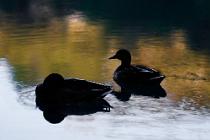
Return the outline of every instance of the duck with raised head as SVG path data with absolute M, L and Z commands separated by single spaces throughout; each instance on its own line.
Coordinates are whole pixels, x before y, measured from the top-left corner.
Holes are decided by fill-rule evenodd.
M 161 81 L 166 77 L 157 70 L 153 69 L 143 65 L 132 65 L 131 62 L 131 55 L 129 51 L 125 49 L 121 49 L 117 51 L 115 55 L 109 58 L 110 59 L 117 59 L 121 61 L 121 65 L 116 69 L 113 76 L 113 80 L 121 87 L 121 91 L 123 89 L 139 87 L 148 87 L 152 86 L 155 87 L 160 86 Z

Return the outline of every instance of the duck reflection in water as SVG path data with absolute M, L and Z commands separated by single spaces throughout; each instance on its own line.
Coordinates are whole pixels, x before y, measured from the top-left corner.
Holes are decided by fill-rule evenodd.
M 36 88 L 36 104 L 39 109 L 43 111 L 43 115 L 45 119 L 51 123 L 58 123 L 62 121 L 66 116 L 71 115 L 83 115 L 95 113 L 99 111 L 105 112 L 109 112 L 111 107 L 111 106 L 107 101 L 103 99 L 108 93 L 112 91 L 112 89 L 110 86 L 96 83 L 84 80 L 72 78 L 68 79 L 64 79 L 60 74 L 53 73 L 46 77 L 46 78 L 43 83 L 38 85 Z
M 121 93 L 114 92 L 117 98 L 124 100 L 129 100 L 131 93 L 133 94 L 140 95 L 149 96 L 157 98 L 162 97 L 166 97 L 166 93 L 164 89 L 162 88 L 160 84 L 165 77 L 164 75 L 163 75 L 158 71 L 154 69 L 141 65 L 132 65 L 131 62 L 131 55 L 129 51 L 125 49 L 121 49 L 117 51 L 115 55 L 109 58 L 110 59 L 118 59 L 121 61 L 121 65 L 115 70 L 114 74 L 113 79 L 121 88 Z
M 147 86 L 143 86 L 139 87 L 138 85 L 133 85 L 135 86 L 131 87 L 124 89 L 126 88 L 121 88 L 121 91 L 120 92 L 116 91 L 113 91 L 112 93 L 118 100 L 123 101 L 128 101 L 130 99 L 131 95 L 136 95 L 149 96 L 155 98 L 166 97 L 167 94 L 163 87 L 159 85 Z

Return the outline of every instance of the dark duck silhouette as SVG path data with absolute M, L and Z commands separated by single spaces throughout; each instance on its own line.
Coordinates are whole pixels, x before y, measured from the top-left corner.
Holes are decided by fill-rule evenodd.
M 115 55 L 109 58 L 110 59 L 118 59 L 121 61 L 121 65 L 116 69 L 113 76 L 113 80 L 121 87 L 121 92 L 125 94 L 126 92 L 126 94 L 129 92 L 137 93 L 142 95 L 158 97 L 165 97 L 166 95 L 165 91 L 160 85 L 161 81 L 166 77 L 157 70 L 153 69 L 143 65 L 132 65 L 131 62 L 131 55 L 129 51 L 125 49 L 121 49 L 117 51 Z M 141 93 L 138 92 L 140 91 Z
M 74 78 L 70 78 L 64 79 L 61 75 L 56 73 L 52 73 L 45 78 L 44 82 L 38 85 L 37 86 L 35 91 L 38 98 L 41 97 L 48 99 L 53 98 L 59 99 L 63 102 L 68 102 L 66 103 L 73 102 L 79 100 L 93 100 L 98 98 L 102 98 L 106 96 L 112 89 L 112 87 L 111 86 L 97 83 L 81 79 Z
M 112 91 L 112 90 L 111 86 L 106 85 L 93 82 L 85 80 L 75 78 L 71 78 L 65 79 L 61 75 L 56 73 L 52 73 L 45 78 L 44 82 L 38 85 L 37 86 L 35 91 L 36 95 L 36 104 L 39 109 L 43 111 L 43 116 L 44 114 L 45 119 L 52 123 L 58 123 L 62 121 L 67 115 L 82 115 L 94 113 L 99 111 L 108 112 L 110 111 L 111 106 L 108 102 L 103 99 L 108 93 Z

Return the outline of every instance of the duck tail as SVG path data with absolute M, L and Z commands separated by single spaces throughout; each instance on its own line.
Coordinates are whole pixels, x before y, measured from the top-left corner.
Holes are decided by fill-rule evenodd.
M 149 80 L 156 82 L 154 83 L 159 83 L 160 84 L 163 80 L 165 77 L 165 75 L 159 75 L 161 76 L 154 77 Z

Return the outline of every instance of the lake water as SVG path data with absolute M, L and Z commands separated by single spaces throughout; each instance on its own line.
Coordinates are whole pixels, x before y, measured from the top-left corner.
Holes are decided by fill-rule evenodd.
M 18 140 L 35 139 L 65 140 L 70 139 L 114 139 L 171 140 L 207 140 L 210 136 L 210 34 L 210 25 L 209 2 L 204 0 L 200 2 L 190 1 L 183 2 L 179 0 L 169 3 L 163 0 L 158 2 L 141 0 L 129 2 L 125 0 L 120 3 L 109 1 L 110 0 L 98 2 L 94 0 L 84 1 L 69 1 L 65 0 L 61 2 L 56 0 L 34 1 L 18 1 L 10 0 L 6 2 L 0 0 L 0 105 L 1 115 L 0 120 L 1 126 L 0 139 L 14 139 Z M 66 77 L 76 77 L 113 85 L 115 90 L 120 90 L 112 80 L 112 74 L 120 62 L 106 59 L 115 53 L 119 48 L 125 48 L 131 51 L 133 58 L 132 63 L 148 65 L 160 70 L 167 76 L 161 85 L 168 93 L 168 97 L 157 99 L 141 96 L 132 96 L 129 101 L 123 102 L 110 95 L 104 98 L 114 107 L 110 112 L 99 112 L 94 114 L 81 116 L 68 116 L 59 124 L 51 124 L 44 119 L 41 111 L 36 108 L 34 90 L 36 85 L 41 82 L 49 73 L 56 72 L 60 73 Z

